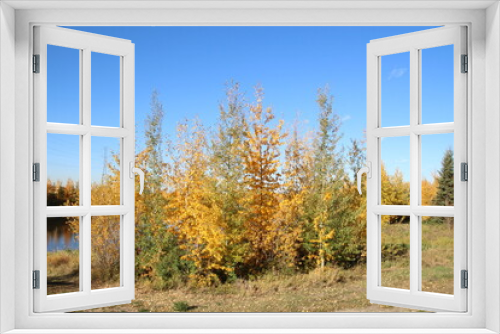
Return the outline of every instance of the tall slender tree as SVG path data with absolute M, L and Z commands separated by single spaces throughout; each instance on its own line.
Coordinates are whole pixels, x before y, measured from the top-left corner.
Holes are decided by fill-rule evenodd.
M 339 143 L 342 137 L 340 116 L 333 110 L 333 97 L 329 92 L 329 87 L 318 90 L 316 102 L 319 108 L 319 115 L 318 119 L 319 127 L 313 144 L 314 148 L 313 173 L 311 188 L 306 200 L 306 215 L 309 221 L 304 230 L 305 247 L 309 253 L 308 257 L 315 260 L 320 267 L 324 267 L 327 261 L 331 260 L 333 255 L 333 238 L 335 234 L 335 224 L 340 222 L 340 220 L 335 221 L 335 215 L 339 215 L 342 211 L 340 194 L 345 181 L 345 176 L 342 156 L 343 151 Z
M 150 112 L 145 122 L 145 129 L 146 147 L 136 158 L 138 164 L 146 173 L 144 191 L 141 196 L 136 196 L 136 271 L 138 275 L 152 278 L 156 286 L 161 287 L 169 286 L 182 275 L 182 263 L 180 262 L 181 252 L 177 245 L 177 241 L 175 235 L 169 231 L 166 219 L 166 207 L 168 200 L 164 193 L 165 188 L 164 184 L 165 166 L 163 159 L 164 147 L 164 140 L 162 126 L 164 115 L 164 109 L 159 97 L 158 91 L 154 90 L 151 95 Z
M 251 247 L 245 262 L 256 271 L 260 271 L 268 267 L 273 260 L 275 255 L 274 245 L 278 231 L 275 222 L 275 217 L 278 207 L 278 196 L 280 185 L 280 148 L 283 144 L 283 140 L 285 136 L 282 132 L 283 121 L 279 121 L 277 125 L 273 126 L 274 114 L 271 108 L 263 109 L 263 92 L 261 88 L 256 88 L 256 103 L 249 107 L 250 115 L 249 122 L 245 125 L 244 139 L 242 147 L 243 155 L 244 182 L 247 192 L 247 197 L 245 201 L 245 226 L 248 242 Z
M 297 265 L 303 224 L 304 222 L 304 198 L 308 188 L 311 162 L 311 156 L 308 154 L 305 139 L 300 137 L 297 124 L 297 121 L 294 125 L 285 148 L 285 159 L 282 174 L 283 174 L 282 189 L 279 194 L 279 209 L 275 219 L 277 234 L 275 244 L 276 256 L 275 267 L 282 268 L 291 268 Z
M 438 172 L 437 181 L 438 184 L 436 194 L 433 201 L 433 205 L 444 206 L 454 206 L 454 158 L 452 148 L 445 151 L 441 164 L 441 168 Z M 451 228 L 453 225 L 453 218 L 449 217 L 446 217 L 441 220 L 448 224 Z M 439 219 L 434 219 L 435 222 Z
M 225 227 L 225 237 L 224 244 L 226 248 L 225 261 L 232 270 L 228 274 L 234 278 L 242 268 L 244 255 L 248 253 L 248 243 L 244 243 L 243 212 L 242 202 L 245 196 L 245 191 L 243 181 L 243 163 L 242 144 L 244 139 L 245 121 L 245 112 L 246 104 L 244 95 L 240 90 L 240 84 L 231 80 L 226 87 L 226 102 L 219 105 L 219 116 L 217 128 L 210 143 L 209 152 L 209 173 L 213 176 L 211 185 L 212 199 L 221 210 L 222 214 L 221 218 Z M 220 276 L 221 281 L 229 278 Z

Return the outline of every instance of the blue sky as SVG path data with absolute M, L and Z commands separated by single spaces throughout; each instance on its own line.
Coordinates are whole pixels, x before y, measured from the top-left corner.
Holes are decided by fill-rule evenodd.
M 244 92 L 251 96 L 255 85 L 261 85 L 265 91 L 265 105 L 273 107 L 276 115 L 290 125 L 298 115 L 303 132 L 315 129 L 318 109 L 315 102 L 317 89 L 328 85 L 334 97 L 334 108 L 342 117 L 345 142 L 350 138 L 362 138 L 366 123 L 366 45 L 371 40 L 426 29 L 430 27 L 70 27 L 79 30 L 127 39 L 135 43 L 136 57 L 136 117 L 138 148 L 143 147 L 142 135 L 152 90 L 158 89 L 165 112 L 164 133 L 174 135 L 176 123 L 186 118 L 199 117 L 207 127 L 213 125 L 217 119 L 219 102 L 224 101 L 225 83 L 231 80 L 239 82 Z M 450 59 L 452 46 L 423 50 L 422 69 L 422 119 L 424 123 L 453 121 L 453 77 Z M 48 121 L 78 123 L 78 52 L 51 46 L 48 62 Z M 382 57 L 382 126 L 409 125 L 409 59 L 407 53 Z M 118 126 L 119 64 L 117 57 L 92 53 L 92 125 Z M 60 139 L 48 139 L 49 177 L 78 179 L 78 150 L 70 136 L 54 135 Z M 452 146 L 452 135 L 436 135 L 423 138 L 423 174 L 428 177 L 439 167 L 443 151 Z M 382 156 L 390 173 L 398 166 L 406 176 L 410 174 L 406 138 L 385 139 L 382 148 Z M 92 177 L 94 181 L 100 180 L 104 152 L 118 149 L 117 145 L 110 145 L 108 140 L 95 139 L 92 143 L 93 164 Z

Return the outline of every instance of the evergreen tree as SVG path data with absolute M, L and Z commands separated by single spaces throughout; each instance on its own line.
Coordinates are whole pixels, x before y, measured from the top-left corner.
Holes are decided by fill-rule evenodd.
M 438 171 L 437 180 L 438 182 L 436 194 L 433 201 L 433 205 L 444 206 L 454 206 L 454 163 L 453 150 L 447 149 L 444 154 L 441 165 L 441 169 Z M 453 224 L 453 218 L 449 217 L 443 218 L 441 219 L 437 218 L 432 220 L 436 222 L 440 220 L 447 223 L 451 227 Z

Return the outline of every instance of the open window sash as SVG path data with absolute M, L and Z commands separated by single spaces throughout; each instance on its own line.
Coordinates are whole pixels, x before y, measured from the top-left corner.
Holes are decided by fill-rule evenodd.
M 134 44 L 126 40 L 55 27 L 37 26 L 34 30 L 34 61 L 33 65 L 34 113 L 34 163 L 39 164 L 38 173 L 38 182 L 33 182 L 34 198 L 34 290 L 34 312 L 63 312 L 128 303 L 134 298 L 134 180 L 131 171 L 133 167 L 135 144 L 134 95 Z M 54 70 L 47 67 L 48 45 L 79 50 L 79 112 L 80 121 L 76 124 L 53 123 L 47 122 L 47 71 Z M 47 230 L 47 220 L 51 217 L 76 217 L 79 221 L 78 239 L 79 279 L 75 292 L 52 294 L 48 295 L 47 281 L 47 255 L 48 251 Z M 47 134 L 58 134 L 73 135 L 79 139 L 79 206 L 47 206 Z M 119 57 L 120 95 L 120 125 L 116 127 L 93 126 L 91 122 L 91 58 L 93 52 Z M 111 288 L 92 289 L 92 216 L 119 216 L 119 231 L 120 281 Z M 117 138 L 120 146 L 118 157 L 120 164 L 120 205 L 91 205 L 91 140 L 94 136 Z
M 467 163 L 466 113 L 467 103 L 467 72 L 462 61 L 467 52 L 466 37 L 466 27 L 453 26 L 438 28 L 370 41 L 367 47 L 367 165 L 371 168 L 367 182 L 367 298 L 373 303 L 389 305 L 422 310 L 463 312 L 467 310 L 467 290 L 462 287 L 462 270 L 467 270 L 467 227 L 467 183 L 461 180 L 461 163 Z M 454 123 L 422 124 L 421 109 L 421 70 L 422 49 L 453 45 L 453 81 Z M 421 220 L 423 216 L 454 217 L 453 248 L 453 294 L 434 293 L 422 291 L 422 237 Z M 441 133 L 454 133 L 454 206 L 423 206 L 421 196 L 421 135 Z M 381 65 L 382 56 L 397 54 L 409 51 L 410 69 L 409 99 L 410 121 L 408 126 L 382 127 L 381 119 Z M 409 290 L 387 287 L 382 286 L 382 258 L 381 254 L 382 240 L 382 215 L 409 216 L 410 245 Z M 381 144 L 384 137 L 409 136 L 410 150 L 410 205 L 382 205 L 381 196 Z

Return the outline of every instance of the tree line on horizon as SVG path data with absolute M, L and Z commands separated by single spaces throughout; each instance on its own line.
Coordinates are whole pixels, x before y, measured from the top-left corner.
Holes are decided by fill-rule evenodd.
M 178 123 L 174 139 L 166 137 L 162 129 L 164 109 L 156 90 L 151 95 L 150 111 L 145 122 L 145 148 L 136 155 L 136 165 L 146 173 L 144 193 L 136 196 L 136 274 L 139 279 L 147 279 L 161 289 L 188 283 L 206 286 L 256 277 L 270 271 L 280 274 L 303 272 L 332 265 L 349 268 L 366 260 L 366 190 L 359 196 L 354 176 L 365 162 L 364 138 L 351 139 L 346 147 L 341 144 L 342 130 L 340 116 L 333 110 L 333 98 L 326 87 L 318 90 L 316 102 L 318 107 L 317 128 L 313 133 L 301 133 L 297 121 L 288 128 L 283 120 L 276 120 L 272 107 L 264 107 L 264 92 L 257 86 L 253 100 L 249 102 L 236 82 L 227 87 L 225 102 L 219 105 L 219 117 L 215 128 L 209 132 L 198 118 Z M 422 180 L 422 205 L 453 205 L 453 152 L 449 149 L 444 155 L 441 168 L 431 181 Z M 404 181 L 401 170 L 389 175 L 382 164 L 381 176 L 383 204 L 400 205 L 409 203 L 409 183 Z M 113 204 L 120 192 L 119 159 L 116 153 L 112 162 L 108 163 L 108 174 L 101 182 L 92 184 L 92 195 Z M 54 183 L 48 180 L 48 205 L 78 205 L 78 183 Z M 113 238 L 113 228 L 101 223 L 94 226 L 110 231 L 95 231 Z M 397 216 L 385 216 L 382 223 L 408 223 Z M 110 252 L 104 247 L 96 247 L 94 256 L 99 257 L 99 252 Z M 435 223 L 444 223 L 443 219 L 436 219 Z

